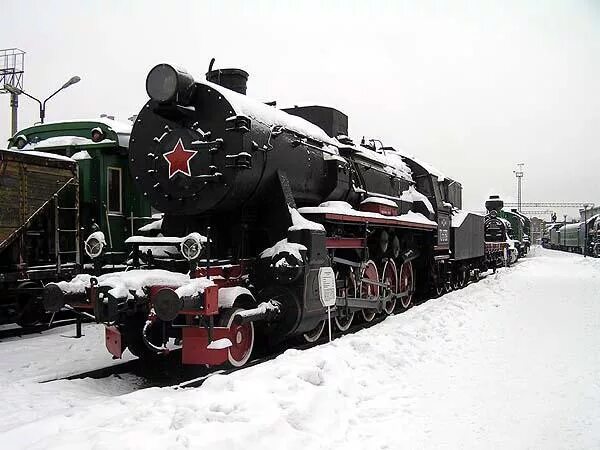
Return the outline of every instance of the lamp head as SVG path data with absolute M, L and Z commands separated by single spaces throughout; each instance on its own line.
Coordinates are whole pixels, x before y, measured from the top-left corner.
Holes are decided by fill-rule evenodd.
M 61 89 L 64 89 L 74 84 L 78 83 L 81 79 L 79 76 L 73 76 L 63 85 Z

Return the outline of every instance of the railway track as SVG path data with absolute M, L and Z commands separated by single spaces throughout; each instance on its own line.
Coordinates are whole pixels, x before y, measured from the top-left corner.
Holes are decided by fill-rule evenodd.
M 64 319 L 56 320 L 50 324 L 48 323 L 44 323 L 26 327 L 22 327 L 15 324 L 8 324 L 7 326 L 3 326 L 0 330 L 0 341 L 4 339 L 18 337 L 22 337 L 35 334 L 41 334 L 45 331 L 52 329 L 71 325 L 75 326 L 76 322 L 76 318 Z
M 199 387 L 210 377 L 218 374 L 225 375 L 252 367 L 277 357 L 289 349 L 305 350 L 328 342 L 326 338 L 327 333 L 323 333 L 325 337 L 314 343 L 304 343 L 294 344 L 284 343 L 274 347 L 253 359 L 244 366 L 239 368 L 233 368 L 194 366 L 185 366 L 181 364 L 180 350 L 173 350 L 168 355 L 149 360 L 136 359 L 117 364 L 63 377 L 46 380 L 40 383 L 47 383 L 62 380 L 72 380 L 88 378 L 99 379 L 111 376 L 131 375 L 136 376 L 143 380 L 140 388 L 151 387 L 164 387 L 171 386 L 177 389 Z M 386 316 L 382 316 L 369 323 L 361 323 L 353 326 L 343 335 L 352 333 L 376 325 L 384 320 Z M 334 333 L 332 337 L 334 339 L 341 337 L 342 333 Z
M 328 342 L 327 335 L 327 330 L 325 330 L 321 339 L 313 343 L 302 343 L 290 344 L 289 341 L 278 345 L 259 355 L 240 368 L 209 367 L 199 366 L 186 366 L 181 364 L 180 349 L 173 350 L 167 355 L 147 360 L 136 359 L 113 365 L 60 378 L 43 381 L 45 383 L 61 380 L 72 380 L 88 378 L 97 379 L 105 378 L 110 376 L 133 375 L 143 380 L 139 388 L 154 387 L 173 387 L 177 389 L 200 387 L 206 380 L 215 375 L 226 375 L 255 366 L 264 362 L 274 359 L 289 349 L 305 350 Z M 349 330 L 343 333 L 333 331 L 332 339 L 334 340 L 344 335 L 351 334 L 361 330 L 369 328 L 382 322 L 387 316 L 381 314 L 370 323 L 362 322 L 351 326 Z M 414 300 L 413 306 L 422 304 L 433 296 Z M 486 278 L 490 273 L 480 275 L 480 280 Z M 401 314 L 402 310 L 393 314 Z

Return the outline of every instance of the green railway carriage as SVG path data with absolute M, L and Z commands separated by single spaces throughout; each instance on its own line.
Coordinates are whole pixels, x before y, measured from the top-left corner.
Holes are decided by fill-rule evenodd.
M 106 118 L 90 120 L 77 120 L 43 124 L 23 129 L 9 140 L 9 150 L 0 150 L 0 273 L 0 323 L 16 321 L 23 325 L 35 323 L 43 311 L 41 307 L 41 288 L 46 282 L 67 279 L 82 271 L 100 272 L 125 263 L 128 255 L 125 240 L 151 217 L 151 207 L 144 197 L 135 190 L 128 167 L 128 148 L 131 126 Z
M 123 262 L 126 250 L 124 242 L 140 224 L 150 216 L 151 206 L 134 187 L 128 167 L 128 148 L 131 125 L 105 118 L 91 120 L 67 121 L 38 125 L 22 130 L 9 141 L 10 147 L 25 151 L 41 151 L 70 157 L 78 161 L 80 193 L 80 225 L 83 230 L 82 236 L 85 238 L 98 229 L 104 234 L 107 248 L 104 254 L 106 263 L 116 263 Z
M 518 242 L 516 243 L 519 252 L 519 256 L 524 256 L 528 251 L 530 243 L 529 239 L 530 227 L 530 223 L 529 219 L 521 214 L 517 210 L 507 211 L 502 209 L 498 211 L 498 217 L 505 219 L 509 222 L 511 227 L 510 237 Z

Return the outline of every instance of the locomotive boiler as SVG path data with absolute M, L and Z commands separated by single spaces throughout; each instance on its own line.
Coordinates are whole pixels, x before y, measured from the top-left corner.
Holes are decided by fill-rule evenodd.
M 357 145 L 347 137 L 347 117 L 336 109 L 317 106 L 280 110 L 244 96 L 248 74 L 238 69 L 209 70 L 206 81 L 195 81 L 187 72 L 162 63 L 151 70 L 145 83 L 150 98 L 137 117 L 131 135 L 129 151 L 130 171 L 140 191 L 163 215 L 159 237 L 130 237 L 133 265 L 140 270 L 139 247 L 178 246 L 173 261 L 188 260 L 184 271 L 131 270 L 122 274 L 77 278 L 71 283 L 46 286 L 45 303 L 55 309 L 66 302 L 93 310 L 97 321 L 107 324 L 107 348 L 118 358 L 126 348 L 143 357 L 165 352 L 170 338 L 181 344 L 183 363 L 244 365 L 250 357 L 258 334 L 271 344 L 295 337 L 314 343 L 324 331 L 328 306 L 336 329 L 346 332 L 356 318 L 369 323 L 377 316 L 410 307 L 415 292 L 452 290 L 486 267 L 483 243 L 483 216 L 460 213 L 461 189 L 460 184 L 374 140 Z

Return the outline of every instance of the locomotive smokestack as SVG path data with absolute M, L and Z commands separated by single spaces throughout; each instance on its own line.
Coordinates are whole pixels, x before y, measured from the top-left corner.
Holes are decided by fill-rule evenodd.
M 207 81 L 220 85 L 226 88 L 244 95 L 246 94 L 247 86 L 247 82 L 249 75 L 247 72 L 241 69 L 231 68 L 210 70 L 212 67 L 212 62 L 209 70 L 206 74 Z
M 503 208 L 504 204 L 503 202 L 498 195 L 490 195 L 489 199 L 486 201 L 485 206 L 488 211 L 493 211 L 491 210 L 499 211 Z

